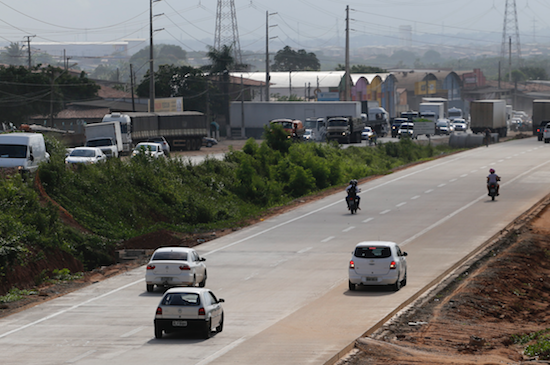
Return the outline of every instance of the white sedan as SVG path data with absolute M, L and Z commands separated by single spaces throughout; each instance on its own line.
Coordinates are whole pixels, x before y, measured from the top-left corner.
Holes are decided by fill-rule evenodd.
M 397 244 L 393 242 L 377 241 L 366 241 L 358 243 L 353 251 L 349 266 L 349 289 L 353 291 L 357 285 L 364 285 L 368 286 L 373 285 L 391 285 L 396 291 L 406 284 L 407 280 L 407 271 L 406 252 L 402 252 Z
M 207 272 L 204 258 L 201 258 L 195 250 L 191 248 L 179 247 L 164 247 L 156 250 L 153 254 L 146 268 L 145 278 L 147 291 L 152 293 L 155 285 L 164 287 L 185 286 L 196 286 L 205 287 L 207 276 Z
M 158 158 L 165 157 L 165 154 L 163 150 L 162 145 L 158 143 L 148 142 L 142 142 L 137 144 L 132 153 L 132 158 L 143 153 L 148 156 L 154 158 Z
M 218 299 L 209 289 L 199 288 L 173 288 L 166 291 L 157 308 L 154 321 L 154 330 L 155 338 L 160 339 L 164 333 L 179 332 L 184 331 L 197 333 L 203 338 L 209 338 L 214 328 L 217 334 L 223 330 L 224 314 L 221 304 L 225 299 Z
M 94 164 L 108 159 L 101 149 L 97 147 L 78 147 L 73 149 L 72 149 L 65 159 L 65 164 L 74 164 L 78 163 L 87 164 Z

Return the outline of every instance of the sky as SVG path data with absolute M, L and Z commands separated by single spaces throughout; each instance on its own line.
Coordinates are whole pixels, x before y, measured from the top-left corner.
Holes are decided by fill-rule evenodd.
M 296 49 L 308 49 L 313 43 L 318 47 L 343 47 L 345 40 L 346 5 L 350 8 L 350 36 L 379 37 L 383 42 L 394 43 L 399 41 L 399 26 L 410 25 L 413 31 L 413 38 L 429 35 L 439 35 L 439 41 L 467 43 L 476 42 L 482 46 L 500 45 L 504 21 L 505 3 L 509 2 L 509 11 L 513 14 L 513 0 L 356 0 L 234 0 L 241 50 L 265 51 L 266 25 L 266 13 L 269 13 L 269 36 L 274 44 L 279 42 Z M 149 38 L 149 18 L 150 0 L 0 0 L 0 43 L 21 42 L 32 36 L 31 42 L 119 41 L 124 39 Z M 177 44 L 187 51 L 204 51 L 213 45 L 215 31 L 217 0 L 160 0 L 153 3 L 155 42 Z M 550 0 L 515 0 L 521 42 L 550 43 Z M 494 33 L 494 39 L 478 38 L 473 33 Z

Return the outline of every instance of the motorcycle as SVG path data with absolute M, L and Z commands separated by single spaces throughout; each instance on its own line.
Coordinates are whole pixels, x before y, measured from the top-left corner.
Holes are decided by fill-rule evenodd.
M 346 200 L 348 207 L 349 211 L 350 209 L 351 214 L 355 214 L 357 211 L 357 202 L 354 196 L 348 196 L 347 195 Z
M 495 183 L 491 183 L 489 186 L 489 197 L 490 195 L 493 202 L 495 200 L 495 196 L 497 196 L 497 184 Z

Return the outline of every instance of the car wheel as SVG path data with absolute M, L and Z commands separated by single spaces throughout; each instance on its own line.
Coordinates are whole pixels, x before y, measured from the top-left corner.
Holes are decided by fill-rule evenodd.
M 403 286 L 401 287 L 406 286 L 407 282 L 407 274 L 406 271 L 403 279 L 401 282 L 401 286 Z
M 146 288 L 147 292 L 153 292 L 154 290 L 154 284 L 146 284 Z
M 199 287 L 205 287 L 206 283 L 207 275 L 206 269 L 204 275 L 204 276 L 202 281 L 199 283 Z
M 399 291 L 401 287 L 401 281 L 399 279 L 399 275 L 397 280 L 393 286 L 394 291 Z
M 356 289 L 356 284 L 355 284 L 350 281 L 348 281 L 348 286 L 350 291 L 355 291 Z
M 222 312 L 220 323 L 216 328 L 216 332 L 219 333 L 223 331 L 224 320 L 224 316 Z
M 193 280 L 191 284 L 188 286 L 195 287 L 197 283 L 196 282 L 196 275 L 194 274 L 193 276 Z
M 157 326 L 155 325 L 154 331 L 155 337 L 155 338 L 160 339 L 162 338 L 163 334 L 163 330 Z
M 211 320 L 206 320 L 204 326 L 202 336 L 205 340 L 206 339 L 210 338 L 211 334 Z

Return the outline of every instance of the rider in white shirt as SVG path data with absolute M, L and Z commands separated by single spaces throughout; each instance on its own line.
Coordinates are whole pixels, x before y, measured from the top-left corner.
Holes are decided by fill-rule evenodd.
M 500 181 L 500 177 L 496 174 L 494 169 L 491 168 L 489 171 L 490 173 L 487 177 L 487 188 L 489 193 L 489 188 L 490 184 L 496 184 L 496 194 L 498 197 L 499 193 L 499 186 L 498 181 Z

